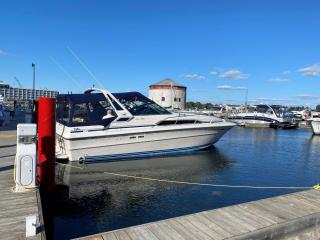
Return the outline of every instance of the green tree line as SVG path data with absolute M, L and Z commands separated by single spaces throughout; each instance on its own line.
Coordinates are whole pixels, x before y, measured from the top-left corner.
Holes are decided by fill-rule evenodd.
M 186 103 L 186 104 L 187 109 L 212 109 L 214 105 L 212 103 L 208 103 L 194 102 L 190 101 Z

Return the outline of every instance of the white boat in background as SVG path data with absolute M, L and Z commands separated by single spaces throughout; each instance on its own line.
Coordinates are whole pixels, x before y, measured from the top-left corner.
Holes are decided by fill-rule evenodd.
M 56 157 L 66 159 L 70 161 L 92 161 L 99 160 L 132 158 L 154 156 L 172 153 L 177 153 L 198 150 L 209 147 L 220 139 L 234 124 L 215 117 L 193 114 L 171 113 L 143 95 L 137 92 L 117 93 L 113 94 L 106 90 L 94 89 L 90 89 L 81 94 L 69 94 L 57 96 L 56 150 Z
M 312 111 L 309 116 L 306 120 L 307 122 L 311 127 L 314 135 L 320 135 L 320 112 L 316 112 Z
M 315 135 L 320 135 L 320 118 L 318 119 L 316 119 L 312 120 L 311 125 L 312 130 Z
M 228 115 L 228 119 L 240 125 L 248 125 L 264 127 L 272 127 L 276 128 L 280 127 L 287 128 L 292 128 L 296 127 L 296 123 L 294 121 L 292 113 L 285 111 L 281 109 L 276 106 L 272 106 L 260 104 L 250 108 L 245 112 Z

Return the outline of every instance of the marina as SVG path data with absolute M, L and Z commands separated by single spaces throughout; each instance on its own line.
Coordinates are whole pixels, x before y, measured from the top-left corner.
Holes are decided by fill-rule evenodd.
M 0 220 L 2 231 L 8 239 L 23 238 L 27 227 L 27 216 L 36 216 L 36 235 L 26 239 L 72 239 L 76 238 L 91 239 L 159 239 L 242 239 L 253 238 L 258 239 L 262 236 L 273 236 L 303 239 L 307 236 L 316 239 L 319 234 L 316 227 L 319 222 L 319 190 L 309 190 L 320 181 L 317 172 L 320 167 L 318 160 L 320 138 L 313 135 L 311 129 L 286 130 L 282 129 L 234 127 L 228 132 L 212 147 L 196 152 L 184 152 L 167 155 L 152 156 L 129 159 L 128 158 L 104 159 L 96 163 L 91 161 L 71 161 L 67 162 L 57 159 L 55 177 L 57 186 L 65 186 L 67 195 L 57 195 L 54 201 L 50 200 L 52 194 L 40 193 L 37 189 L 24 193 L 12 193 L 14 183 L 12 179 L 16 146 L 16 131 L 6 130 L 1 131 L 1 161 L 2 203 L 7 204 Z M 218 225 L 225 221 L 230 225 Z M 12 224 L 14 233 L 8 230 Z M 286 175 L 282 174 L 286 168 Z
M 320 1 L 256 1 L 250 0 L 228 1 L 179 0 L 163 1 L 47 1 L 34 0 L 30 1 L 8 1 L 1 5 L 0 78 L 0 240 L 261 240 L 320 240 L 320 49 L 315 47 L 320 42 L 319 19 Z
M 212 184 L 245 185 L 266 187 L 270 186 L 307 187 L 311 188 L 320 181 L 317 172 L 320 167 L 318 159 L 320 138 L 313 136 L 311 129 L 288 130 L 277 130 L 265 128 L 244 128 L 236 127 L 231 130 L 211 149 L 188 154 L 128 160 L 127 159 L 79 165 L 58 164 L 56 172 L 57 182 L 69 186 L 69 200 L 52 209 L 52 226 L 55 239 L 67 239 L 86 236 L 148 223 L 225 207 L 297 192 L 305 190 L 297 188 L 262 189 L 215 187 L 181 184 L 174 183 L 176 181 Z M 154 179 L 174 181 L 172 183 L 131 178 L 122 175 L 136 176 Z

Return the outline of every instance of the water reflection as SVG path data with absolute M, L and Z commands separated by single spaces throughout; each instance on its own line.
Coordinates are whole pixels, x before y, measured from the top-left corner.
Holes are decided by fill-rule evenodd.
M 274 196 L 295 191 L 296 190 L 240 189 L 215 188 L 163 183 L 108 175 L 103 172 L 111 172 L 123 174 L 182 181 L 236 185 L 289 186 L 312 186 L 319 182 L 318 173 L 320 169 L 319 153 L 320 137 L 312 136 L 310 130 L 302 129 L 289 131 L 269 129 L 252 129 L 234 128 L 223 137 L 212 149 L 192 154 L 126 161 L 106 162 L 85 165 L 84 170 L 61 165 L 57 167 L 57 177 L 60 182 L 69 186 L 69 201 L 54 209 L 54 239 L 67 239 L 111 230 L 191 213 Z
M 233 164 L 220 151 L 213 147 L 211 149 L 192 154 L 160 157 L 154 158 L 124 161 L 94 163 L 85 165 L 83 169 L 76 168 L 64 165 L 58 165 L 57 170 L 57 176 L 58 182 L 69 186 L 69 201 L 56 209 L 56 215 L 68 215 L 68 225 L 78 224 L 79 221 L 84 221 L 87 229 L 83 232 L 87 234 L 97 232 L 97 230 L 106 231 L 112 228 L 122 227 L 147 222 L 154 219 L 159 219 L 175 215 L 174 209 L 178 199 L 175 195 L 179 193 L 181 198 L 185 189 L 197 191 L 195 187 L 182 185 L 155 182 L 109 175 L 103 172 L 110 172 L 131 175 L 173 180 L 199 182 L 206 182 L 213 179 L 222 171 Z M 70 237 L 81 236 L 82 232 L 81 230 L 74 233 L 70 233 Z M 60 239 L 65 236 L 60 235 L 60 231 L 55 231 L 55 238 Z M 156 215 L 145 213 L 158 211 L 162 208 L 162 212 Z M 60 226 L 65 219 L 60 219 L 55 224 Z M 216 190 L 212 196 L 219 196 L 219 192 Z

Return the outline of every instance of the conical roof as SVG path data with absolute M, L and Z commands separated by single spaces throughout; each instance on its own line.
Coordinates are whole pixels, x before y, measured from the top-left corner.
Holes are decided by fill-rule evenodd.
M 166 78 L 158 82 L 151 85 L 149 86 L 173 86 L 182 87 L 186 88 L 186 87 L 179 83 L 174 80 L 173 80 L 169 78 Z

